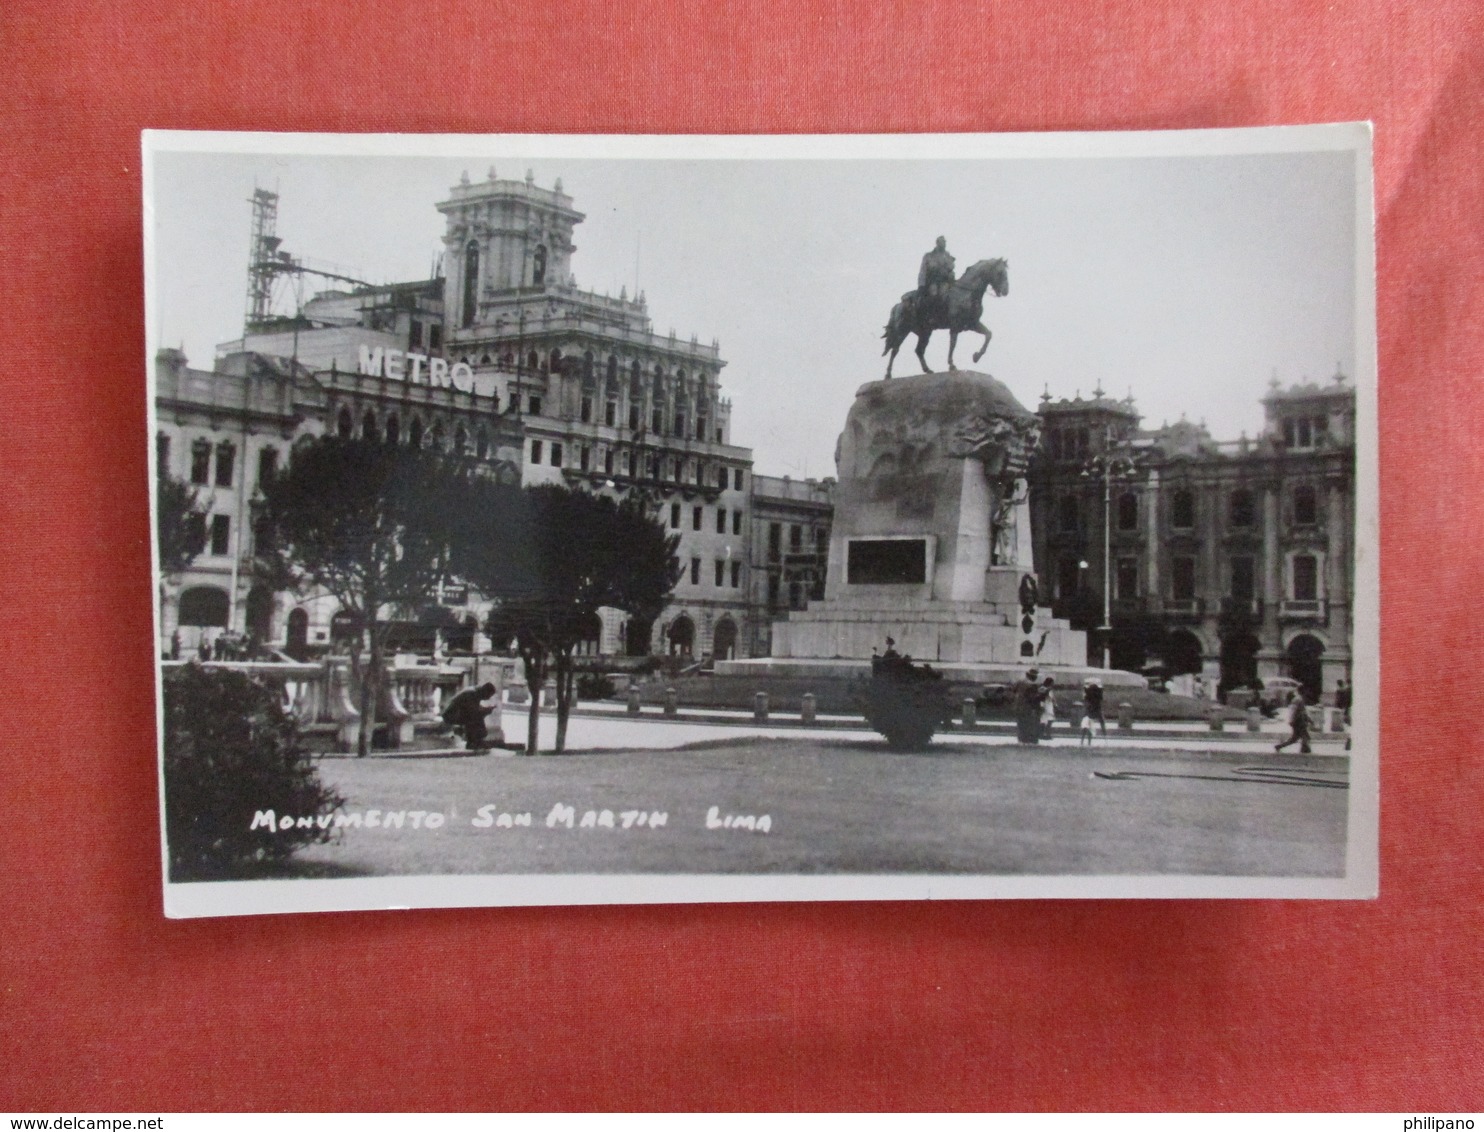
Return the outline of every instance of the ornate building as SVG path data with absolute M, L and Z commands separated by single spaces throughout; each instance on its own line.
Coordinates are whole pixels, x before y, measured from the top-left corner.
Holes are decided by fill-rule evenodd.
M 241 339 L 221 344 L 213 371 L 190 370 L 183 355 L 165 350 L 156 362 L 162 468 L 183 479 L 198 446 L 232 445 L 238 463 L 266 448 L 283 453 L 297 436 L 333 433 L 462 451 L 530 484 L 560 482 L 621 496 L 638 493 L 679 540 L 680 579 L 669 607 L 652 625 L 630 625 L 618 611 L 605 611 L 600 652 L 738 655 L 749 647 L 754 623 L 750 603 L 752 451 L 730 443 L 730 402 L 720 392 L 720 347 L 654 333 L 644 295 L 604 296 L 579 289 L 571 273 L 574 228 L 583 218 L 560 188 L 495 178 L 462 181 L 437 208 L 446 216 L 444 274 L 432 279 L 382 286 L 345 286 L 315 295 L 289 317 L 269 317 L 254 307 Z M 325 600 L 293 606 L 284 595 L 247 595 L 252 491 L 242 470 L 229 475 L 207 471 L 209 551 L 166 590 L 164 638 L 182 627 L 185 648 L 222 629 L 289 646 L 326 644 L 337 630 Z M 472 611 L 459 633 L 472 640 Z
M 1354 561 L 1355 393 L 1340 373 L 1329 384 L 1280 388 L 1275 379 L 1263 402 L 1266 420 L 1260 437 L 1217 442 L 1203 424 L 1184 422 L 1144 431 L 1133 402 L 1108 399 L 1099 389 L 1091 400 L 1042 400 L 1043 441 L 1030 478 L 1037 573 L 1058 614 L 1091 633 L 1089 652 L 1106 647 L 1113 667 L 1202 675 L 1209 686 L 1227 689 L 1278 676 L 1291 676 L 1313 692 L 1331 692 L 1339 678 L 1349 678 Z

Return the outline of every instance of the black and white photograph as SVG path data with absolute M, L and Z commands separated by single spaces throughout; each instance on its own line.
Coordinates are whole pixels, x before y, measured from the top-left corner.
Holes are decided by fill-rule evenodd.
M 144 235 L 165 909 L 173 917 L 404 907 L 645 902 L 1078 897 L 1374 898 L 1377 888 L 1379 638 L 1374 251 L 1370 129 L 1357 124 L 1102 134 L 767 137 L 448 136 L 146 132 Z

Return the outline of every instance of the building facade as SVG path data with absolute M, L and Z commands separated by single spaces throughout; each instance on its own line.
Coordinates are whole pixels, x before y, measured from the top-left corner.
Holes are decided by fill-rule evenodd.
M 1337 680 L 1350 677 L 1354 564 L 1355 392 L 1340 374 L 1326 385 L 1272 386 L 1264 398 L 1265 426 L 1260 437 L 1216 442 L 1203 424 L 1184 422 L 1145 431 L 1131 399 L 1042 400 L 1043 439 L 1030 479 L 1036 569 L 1056 612 L 1090 633 L 1090 663 L 1100 663 L 1104 645 L 1113 667 L 1202 677 L 1208 687 L 1226 690 L 1281 676 L 1295 678 L 1313 694 L 1333 692 Z
M 817 480 L 756 475 L 752 502 L 751 563 L 751 656 L 763 657 L 771 654 L 773 622 L 787 619 L 789 611 L 805 609 L 809 601 L 824 599 L 833 506 L 834 479 Z

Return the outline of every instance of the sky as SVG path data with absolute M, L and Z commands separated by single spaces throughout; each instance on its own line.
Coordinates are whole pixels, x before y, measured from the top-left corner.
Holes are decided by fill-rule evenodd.
M 580 287 L 601 292 L 644 289 L 656 333 L 721 342 L 723 392 L 732 400 L 732 442 L 752 448 L 759 473 L 832 476 L 835 441 L 857 388 L 884 375 L 881 334 L 892 304 L 915 285 L 920 258 L 942 234 L 961 271 L 978 259 L 1008 259 L 1010 294 L 986 297 L 984 320 L 994 337 L 977 366 L 978 334 L 961 336 L 955 361 L 998 377 L 1031 408 L 1042 395 L 1132 394 L 1148 428 L 1176 419 L 1205 420 L 1218 440 L 1261 431 L 1261 398 L 1274 374 L 1285 384 L 1356 372 L 1355 158 L 1345 151 L 1129 157 L 703 159 L 571 156 L 507 137 L 456 142 L 457 156 L 334 155 L 301 153 L 155 152 L 145 226 L 151 254 L 150 347 L 183 346 L 193 367 L 210 368 L 216 345 L 240 335 L 245 307 L 251 192 L 256 185 L 280 193 L 277 231 L 287 251 L 371 282 L 424 278 L 442 247 L 443 217 L 435 208 L 462 174 L 523 178 L 528 167 L 543 187 L 559 178 L 586 220 L 576 229 L 572 270 Z M 930 365 L 946 369 L 947 334 L 940 331 L 927 348 Z M 919 372 L 910 337 L 894 366 L 897 377 Z

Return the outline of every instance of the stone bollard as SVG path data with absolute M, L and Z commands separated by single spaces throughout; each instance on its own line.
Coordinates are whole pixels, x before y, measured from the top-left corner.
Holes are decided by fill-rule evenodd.
M 963 727 L 967 730 L 973 730 L 977 723 L 977 702 L 972 698 L 965 698 L 962 702 L 962 715 Z
M 636 715 L 640 714 L 641 708 L 641 692 L 638 685 L 631 683 L 627 690 L 627 713 L 631 715 Z
M 802 698 L 800 716 L 801 722 L 806 725 L 814 725 L 816 718 L 816 711 L 817 701 L 814 693 L 805 693 Z
M 1345 729 L 1344 714 L 1342 709 L 1331 707 L 1325 710 L 1329 716 L 1328 724 L 1326 730 L 1333 733 L 1343 733 Z
M 768 693 L 764 691 L 760 691 L 754 694 L 753 702 L 754 720 L 760 722 L 767 721 L 769 712 Z
M 1209 729 L 1213 732 L 1224 732 L 1224 720 L 1222 716 L 1220 707 L 1216 705 L 1208 705 L 1206 710 Z
M 1133 731 L 1133 712 L 1132 705 L 1127 702 L 1123 702 L 1118 705 L 1118 729 L 1124 731 Z
M 664 701 L 663 712 L 666 717 L 676 717 L 678 710 L 678 692 L 676 688 L 672 687 L 666 687 L 664 694 Z
M 1072 703 L 1069 718 L 1069 725 L 1071 730 L 1075 733 L 1080 732 L 1082 722 L 1086 712 L 1086 705 L 1084 700 L 1077 700 Z
M 1262 717 L 1260 708 L 1254 704 L 1246 709 L 1246 731 L 1254 733 L 1261 731 L 1261 721 Z

